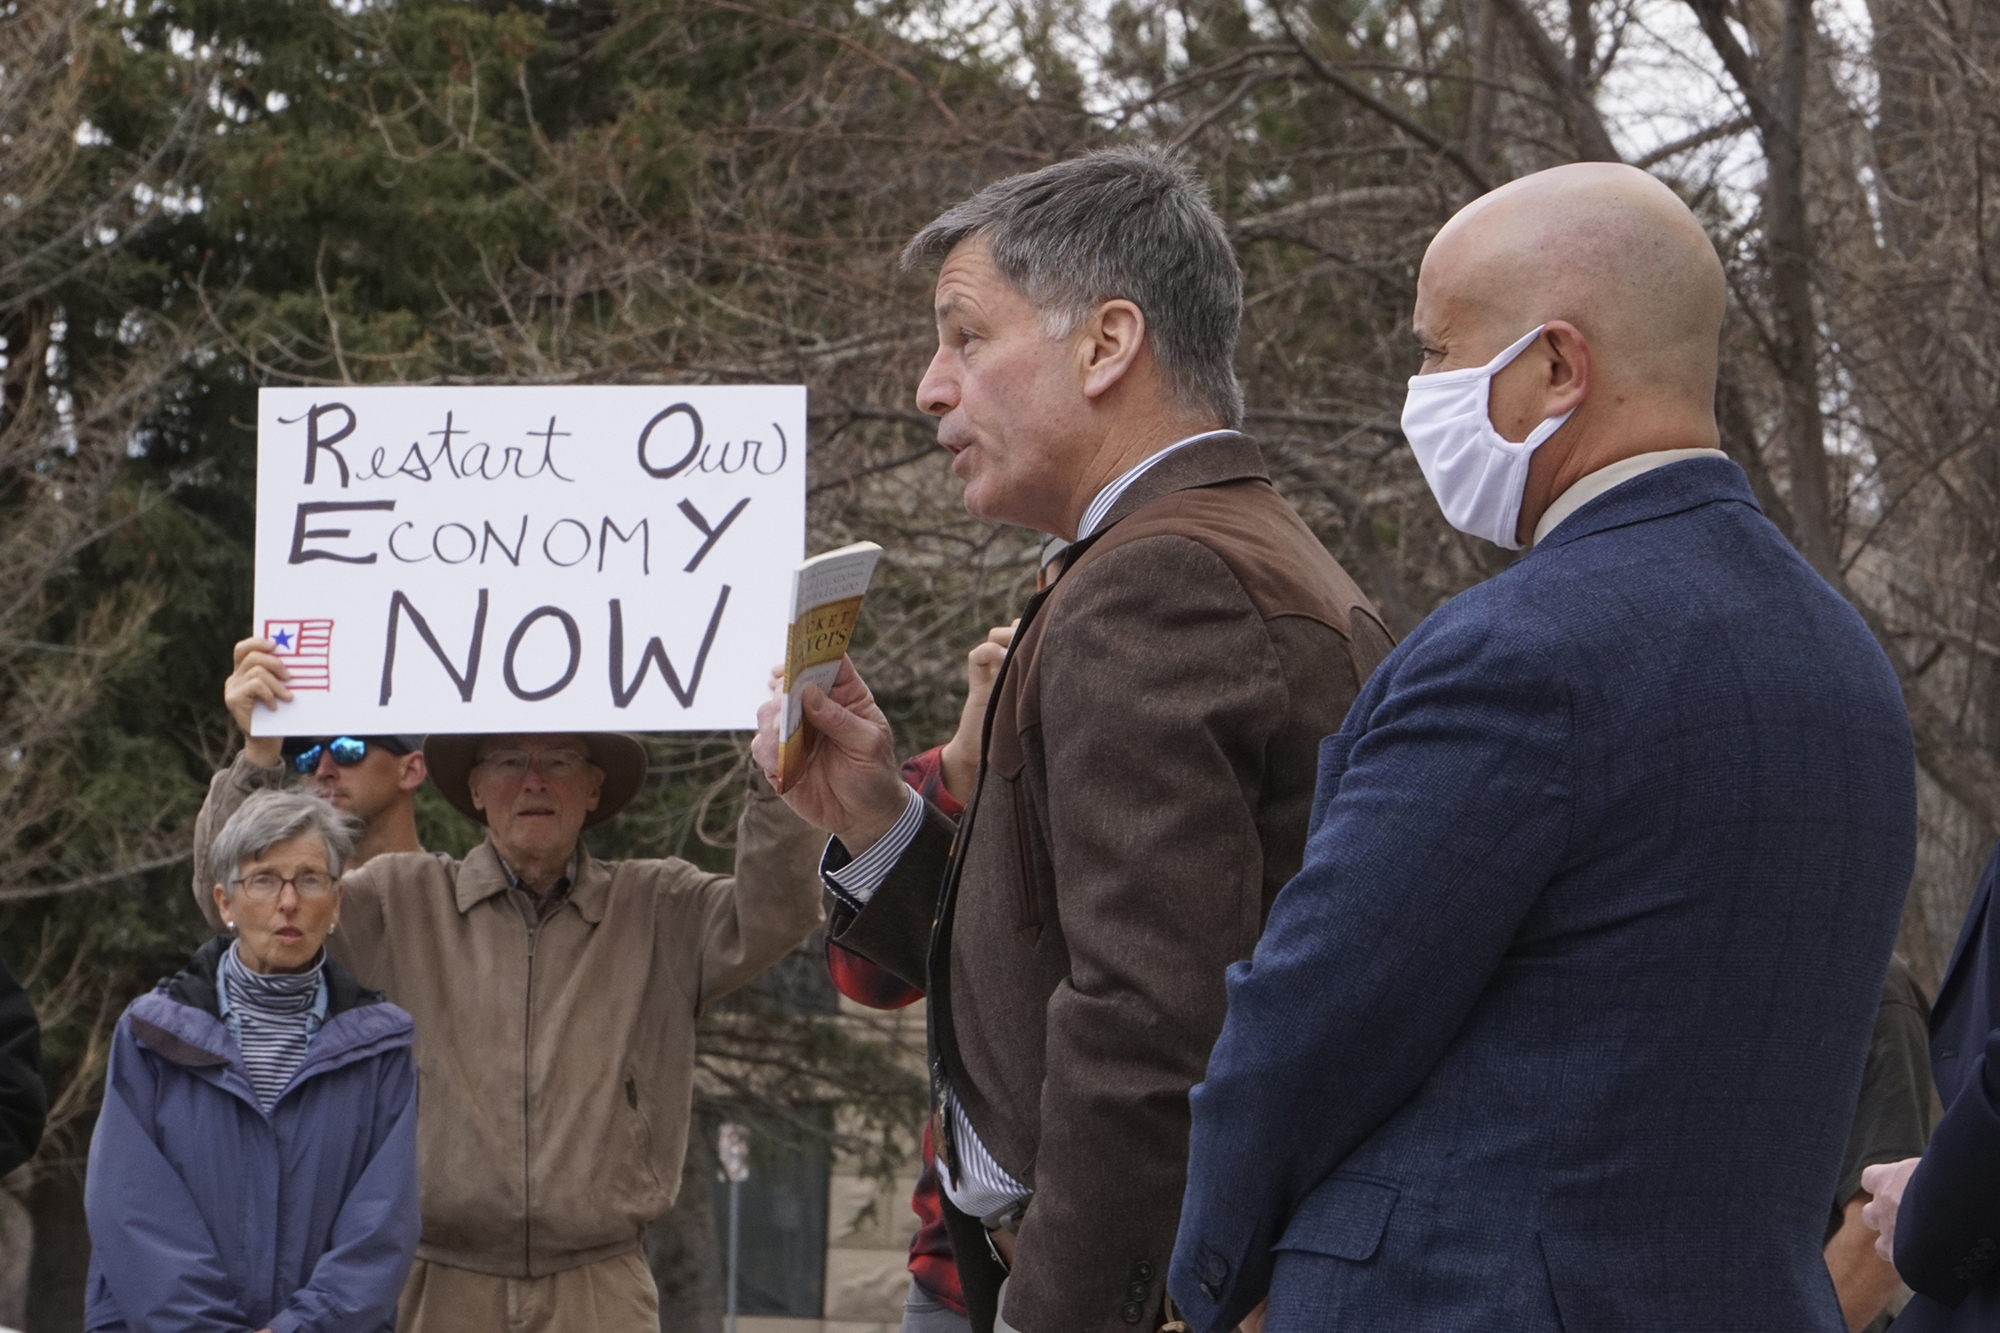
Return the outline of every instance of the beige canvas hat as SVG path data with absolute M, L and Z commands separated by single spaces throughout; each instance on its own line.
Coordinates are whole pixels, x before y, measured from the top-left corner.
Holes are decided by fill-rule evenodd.
M 581 733 L 591 759 L 605 774 L 597 808 L 587 814 L 583 827 L 589 828 L 608 820 L 630 803 L 644 785 L 649 765 L 644 745 L 634 736 L 621 733 Z M 485 823 L 485 815 L 474 806 L 469 788 L 469 774 L 477 762 L 480 747 L 489 737 L 484 734 L 434 734 L 424 738 L 423 749 L 431 781 L 452 806 L 479 823 Z

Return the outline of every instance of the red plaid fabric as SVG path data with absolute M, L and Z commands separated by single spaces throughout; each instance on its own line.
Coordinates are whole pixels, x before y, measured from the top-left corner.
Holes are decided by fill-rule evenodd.
M 928 1122 L 921 1138 L 922 1172 L 911 1197 L 911 1206 L 920 1223 L 910 1246 L 908 1267 L 914 1281 L 938 1302 L 963 1315 L 966 1309 L 955 1261 L 943 1221 L 941 1189 Z M 877 965 L 829 940 L 825 951 L 830 975 L 840 993 L 867 1007 L 886 1010 L 902 1008 L 921 998 L 923 993 Z M 941 746 L 909 759 L 901 768 L 904 781 L 947 815 L 956 817 L 963 809 L 943 785 Z

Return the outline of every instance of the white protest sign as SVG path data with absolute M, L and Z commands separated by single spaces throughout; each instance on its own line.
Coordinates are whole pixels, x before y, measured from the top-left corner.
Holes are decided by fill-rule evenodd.
M 806 394 L 803 387 L 508 387 L 269 388 L 259 392 L 255 626 L 289 664 L 294 702 L 254 713 L 256 735 L 603 730 L 632 731 L 750 729 L 784 649 L 792 571 L 803 556 Z

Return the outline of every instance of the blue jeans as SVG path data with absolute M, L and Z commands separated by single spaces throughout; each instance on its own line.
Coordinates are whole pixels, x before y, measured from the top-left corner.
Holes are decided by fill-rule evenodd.
M 900 1333 L 970 1333 L 970 1324 L 968 1318 L 939 1302 L 912 1279 L 906 1298 Z

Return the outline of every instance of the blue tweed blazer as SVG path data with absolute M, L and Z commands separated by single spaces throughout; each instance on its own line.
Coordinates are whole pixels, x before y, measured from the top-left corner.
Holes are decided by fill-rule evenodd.
M 2000 847 L 1995 848 L 1976 889 L 1932 1012 L 1930 1052 L 1935 1081 L 1945 1113 L 1903 1195 L 1895 1230 L 1895 1265 L 1915 1294 L 1895 1323 L 1897 1333 L 1991 1333 L 2000 1329 L 2000 1106 L 1988 1090 L 2000 1055 L 2000 911 L 1992 903 L 2000 884 Z
M 1861 621 L 1764 518 L 1735 463 L 1700 458 L 1635 477 L 1580 508 L 1510 569 L 1438 609 L 1377 669 L 1337 734 L 1324 741 L 1305 867 L 1280 893 L 1252 959 L 1229 969 L 1227 1024 L 1192 1099 L 1191 1159 L 1170 1289 L 1194 1329 L 1225 1330 L 1269 1294 L 1268 1330 L 1566 1330 L 1573 1333 L 1843 1330 L 1820 1244 L 1915 849 L 1912 741 L 1896 678 Z

